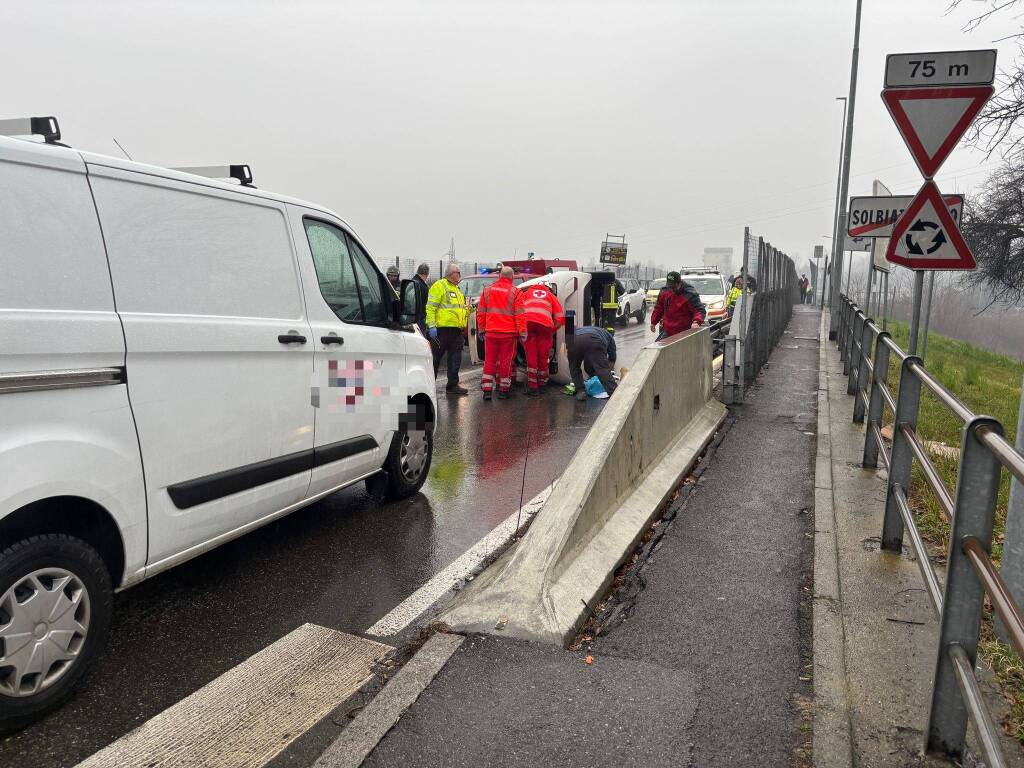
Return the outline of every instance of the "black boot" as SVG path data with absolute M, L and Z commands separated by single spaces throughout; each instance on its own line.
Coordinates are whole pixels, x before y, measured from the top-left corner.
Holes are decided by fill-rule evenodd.
M 490 391 L 484 391 L 483 394 L 483 399 L 484 401 L 488 401 L 492 400 L 492 392 Z

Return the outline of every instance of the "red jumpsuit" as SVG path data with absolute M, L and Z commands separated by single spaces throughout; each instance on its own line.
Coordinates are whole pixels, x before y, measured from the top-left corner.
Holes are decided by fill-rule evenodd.
M 525 345 L 527 369 L 527 384 L 529 389 L 536 390 L 545 386 L 548 379 L 548 361 L 555 334 L 564 324 L 564 311 L 559 301 L 546 285 L 536 284 L 522 289 L 527 327 L 527 339 Z
M 512 369 L 517 339 L 527 333 L 522 293 L 509 278 L 500 278 L 482 291 L 477 307 L 477 333 L 484 333 L 485 352 L 484 365 L 481 381 L 483 391 L 488 394 L 493 390 L 496 378 L 500 392 L 508 392 L 512 382 Z

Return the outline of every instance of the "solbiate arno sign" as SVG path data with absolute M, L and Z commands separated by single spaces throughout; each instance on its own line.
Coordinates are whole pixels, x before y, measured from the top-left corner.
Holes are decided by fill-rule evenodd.
M 915 198 L 908 196 L 889 196 L 857 197 L 851 198 L 848 219 L 848 234 L 852 237 L 891 237 L 895 223 Z M 954 221 L 959 224 L 962 216 L 963 196 L 952 194 L 942 196 Z

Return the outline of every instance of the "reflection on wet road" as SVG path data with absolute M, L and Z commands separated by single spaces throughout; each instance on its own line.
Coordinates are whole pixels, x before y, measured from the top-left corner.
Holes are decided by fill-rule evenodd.
M 439 389 L 439 425 L 435 438 L 433 465 L 423 492 L 413 499 L 381 506 L 372 503 L 360 483 L 117 596 L 109 649 L 75 699 L 44 720 L 0 743 L 0 765 L 52 767 L 78 762 L 307 621 L 355 633 L 365 630 L 486 534 L 519 506 L 521 493 L 527 501 L 562 472 L 603 406 L 602 401 L 579 403 L 552 385 L 540 399 L 518 395 L 508 401 L 482 402 L 478 390 L 478 375 L 466 370 L 470 396 L 448 397 Z M 618 365 L 629 367 L 642 346 L 654 337 L 645 327 L 632 326 L 617 333 Z

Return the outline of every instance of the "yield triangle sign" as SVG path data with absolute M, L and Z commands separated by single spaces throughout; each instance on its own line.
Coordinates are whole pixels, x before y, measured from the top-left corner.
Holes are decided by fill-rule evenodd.
M 925 269 L 940 270 L 967 270 L 975 268 L 976 262 L 933 181 L 928 180 L 908 207 L 895 224 L 885 257 L 887 261 L 917 270 Z
M 882 93 L 882 98 L 924 177 L 932 178 L 955 147 L 993 92 L 992 86 L 973 87 L 885 89 Z

